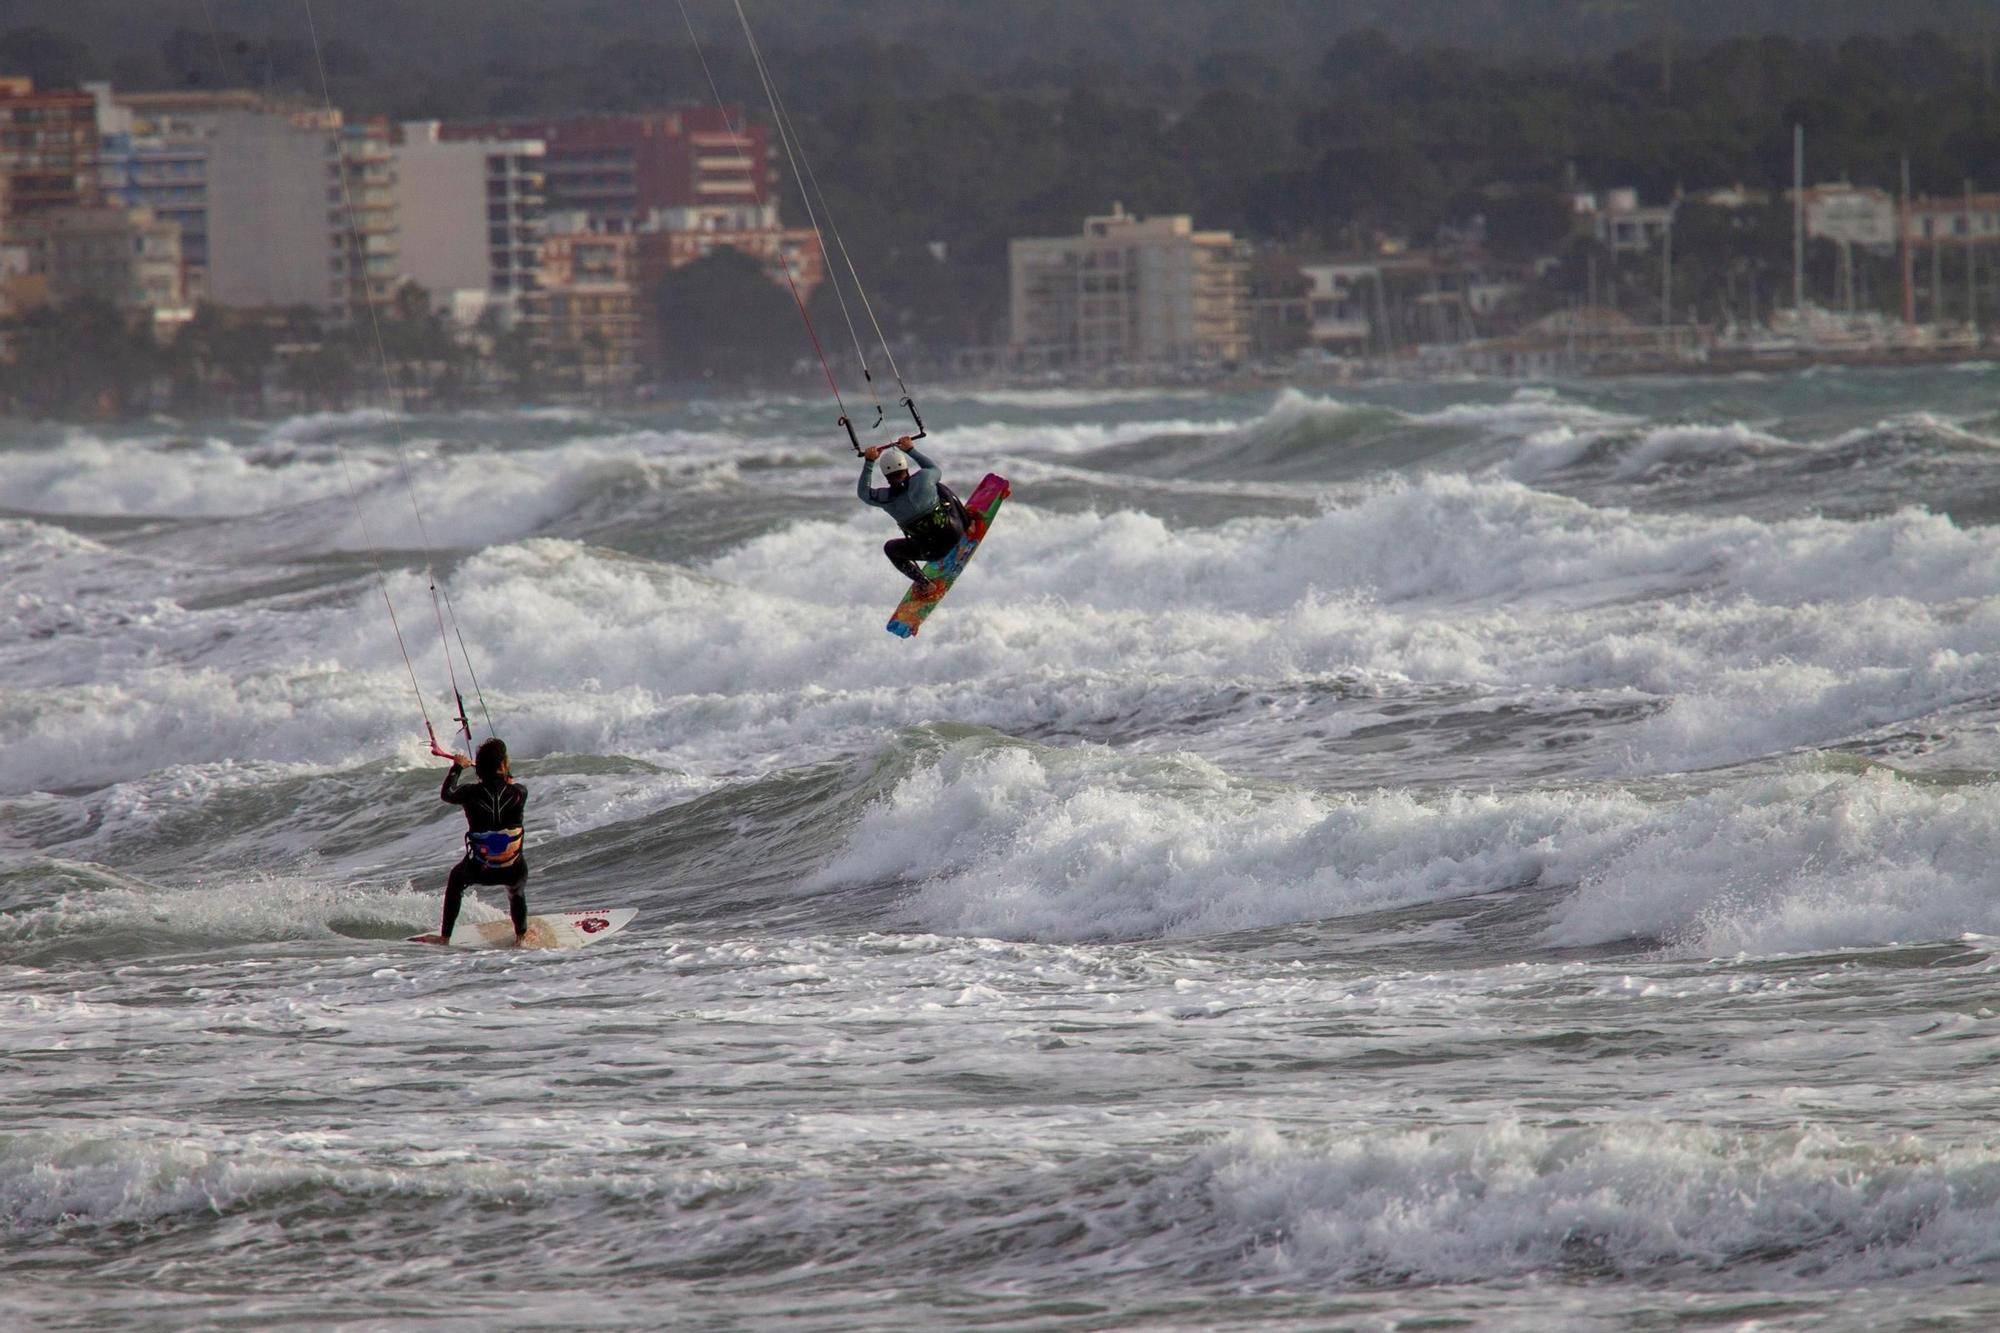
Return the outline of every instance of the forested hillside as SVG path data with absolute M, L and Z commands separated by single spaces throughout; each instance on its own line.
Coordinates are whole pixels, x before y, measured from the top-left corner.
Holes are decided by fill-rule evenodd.
M 1342 33 L 1375 28 L 1405 46 L 1451 46 L 1491 56 L 1573 60 L 1662 43 L 1689 50 L 1715 41 L 1767 35 L 1834 44 L 1857 32 L 1897 36 L 1924 28 L 1965 46 L 1991 45 L 1997 28 L 1993 0 L 1571 0 L 744 0 L 766 46 L 798 84 L 801 110 L 810 106 L 809 72 L 829 86 L 904 75 L 1023 88 L 1089 75 L 1176 98 L 1198 85 L 1202 68 L 1254 58 L 1281 80 L 1310 74 L 1320 54 Z M 625 51 L 635 67 L 686 41 L 677 0 L 313 0 L 310 11 L 333 62 L 340 95 L 352 102 L 401 113 L 423 103 L 548 96 L 570 105 L 598 87 L 587 75 L 607 51 Z M 155 83 L 214 78 L 298 83 L 310 59 L 306 4 L 295 0 L 0 0 L 0 34 L 40 28 L 42 72 Z M 730 0 L 685 0 L 685 11 L 704 41 L 731 52 L 742 44 Z M 870 48 L 908 48 L 919 68 L 863 54 Z M 611 99 L 631 91 L 627 75 L 601 89 Z M 17 64 L 27 44 L 16 40 L 6 55 Z

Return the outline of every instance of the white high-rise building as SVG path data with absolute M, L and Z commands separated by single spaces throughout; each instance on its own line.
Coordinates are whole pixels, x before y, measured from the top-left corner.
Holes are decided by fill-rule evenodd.
M 279 105 L 248 92 L 120 93 L 112 99 L 147 132 L 137 140 L 145 170 L 117 192 L 174 217 L 196 241 L 189 257 L 205 269 L 201 286 L 207 299 L 223 306 L 265 308 L 304 305 L 345 316 L 392 291 L 398 274 L 391 166 L 371 127 L 352 127 L 345 134 L 338 110 Z
M 187 301 L 199 302 L 207 298 L 208 240 L 208 141 L 205 132 L 181 115 L 182 107 L 216 105 L 220 96 L 248 109 L 258 103 L 253 94 L 175 94 L 133 96 L 114 93 L 110 83 L 86 84 L 97 100 L 98 122 L 102 136 L 101 185 L 106 197 L 131 207 L 150 209 L 157 218 L 176 224 L 181 234 L 182 283 Z
M 1228 231 L 1196 231 L 1187 214 L 1138 219 L 1115 205 L 1112 214 L 1087 218 L 1080 237 L 1016 238 L 1009 245 L 1011 289 L 1011 349 L 1020 364 L 1052 368 L 1234 362 L 1249 354 L 1248 266 L 1241 246 Z
M 438 307 L 469 315 L 492 305 L 513 313 L 521 297 L 538 288 L 545 204 L 544 143 L 538 140 L 443 139 L 438 121 L 404 123 L 395 149 L 401 271 L 428 291 Z
M 344 310 L 347 305 L 341 243 L 346 222 L 338 159 L 339 117 L 321 110 L 280 111 L 226 107 L 190 115 L 208 140 L 207 197 L 208 296 L 224 306 L 253 307 L 303 305 Z

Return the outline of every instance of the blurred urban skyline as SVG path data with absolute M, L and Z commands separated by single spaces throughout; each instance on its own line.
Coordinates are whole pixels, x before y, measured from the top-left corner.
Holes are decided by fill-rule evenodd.
M 832 328 L 865 271 L 885 342 L 928 373 L 1212 376 L 1262 366 L 1437 357 L 1514 368 L 1616 356 L 1677 364 L 1837 341 L 1870 355 L 1970 355 L 2000 323 L 2000 118 L 1991 5 L 1821 3 L 1531 0 L 1016 3 L 881 0 L 749 6 L 826 216 L 840 220 L 845 281 L 813 226 L 730 0 L 686 0 L 707 33 L 698 59 L 673 3 L 591 0 L 566 5 L 434 0 L 402 11 L 365 1 L 253 5 L 213 0 L 36 8 L 0 1 L 0 135 L 10 149 L 0 235 L 0 394 L 41 412 L 348 401 L 369 362 L 391 360 L 404 398 L 637 392 L 652 384 L 792 378 L 801 368 L 800 304 Z M 1778 310 L 1798 324 L 1814 299 L 1839 306 L 1840 328 L 1766 330 Z M 384 350 L 361 336 L 386 310 Z

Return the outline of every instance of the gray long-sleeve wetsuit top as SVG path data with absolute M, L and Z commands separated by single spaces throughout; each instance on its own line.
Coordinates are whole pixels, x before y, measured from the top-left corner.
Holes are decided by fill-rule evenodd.
M 864 458 L 857 487 L 858 497 L 866 504 L 886 510 L 904 529 L 931 514 L 939 505 L 938 485 L 941 479 L 941 469 L 915 446 L 904 446 L 903 450 L 919 467 L 900 491 L 871 488 L 869 483 L 875 466 L 874 460 Z

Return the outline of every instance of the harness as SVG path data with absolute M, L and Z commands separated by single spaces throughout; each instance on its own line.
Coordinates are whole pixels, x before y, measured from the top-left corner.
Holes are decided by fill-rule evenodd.
M 904 534 L 915 539 L 961 534 L 967 529 L 968 520 L 962 501 L 943 484 L 939 483 L 936 487 L 940 498 L 933 509 L 902 525 Z
M 468 831 L 465 837 L 468 855 L 481 866 L 491 868 L 502 868 L 512 865 L 521 855 L 524 839 L 524 829 L 514 828 L 476 832 Z

